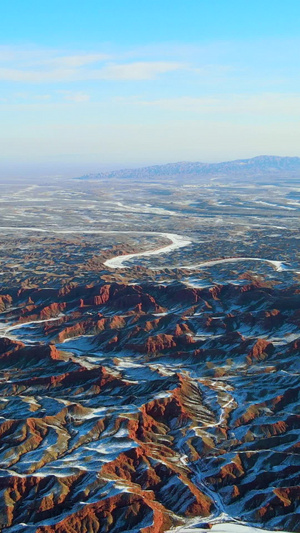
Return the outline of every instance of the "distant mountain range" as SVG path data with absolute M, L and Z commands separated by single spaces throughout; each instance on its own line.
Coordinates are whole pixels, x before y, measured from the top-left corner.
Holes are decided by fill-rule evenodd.
M 255 177 L 259 178 L 264 177 L 287 177 L 300 176 L 300 157 L 290 157 L 268 156 L 264 155 L 248 159 L 244 159 L 218 163 L 186 162 L 181 162 L 150 166 L 132 169 L 124 169 L 94 174 L 87 174 L 77 179 L 90 180 L 113 178 L 121 179 L 125 178 L 136 179 L 142 179 L 164 177 L 176 178 L 177 177 L 217 177 L 221 178 L 225 177 L 240 178 Z

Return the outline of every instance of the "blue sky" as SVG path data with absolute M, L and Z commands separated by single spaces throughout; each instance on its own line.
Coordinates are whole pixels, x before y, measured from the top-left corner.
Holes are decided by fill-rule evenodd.
M 18 176 L 23 173 L 71 175 L 101 169 L 185 160 L 217 161 L 261 154 L 299 155 L 300 127 L 300 59 L 300 0 L 247 1 L 243 0 L 113 0 L 109 2 L 65 0 L 24 1 L 14 0 L 5 6 L 1 13 L 0 74 L 0 135 L 1 147 L 0 172 Z

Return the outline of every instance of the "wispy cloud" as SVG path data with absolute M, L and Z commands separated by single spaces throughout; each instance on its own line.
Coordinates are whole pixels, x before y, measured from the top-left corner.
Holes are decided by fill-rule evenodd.
M 178 70 L 184 69 L 186 65 L 175 62 L 153 61 L 155 62 L 147 61 L 149 62 L 136 62 L 125 64 L 112 64 L 107 66 L 102 70 L 95 73 L 100 79 L 115 80 L 148 80 L 157 78 L 158 75 Z
M 67 83 L 103 80 L 121 82 L 154 80 L 175 72 L 184 72 L 186 76 L 181 76 L 180 82 L 187 80 L 208 85 L 213 89 L 218 83 L 240 86 L 248 84 L 273 87 L 285 84 L 292 85 L 299 76 L 295 70 L 299 60 L 295 52 L 299 47 L 299 42 L 279 42 L 243 42 L 240 47 L 234 42 L 213 42 L 205 46 L 169 44 L 155 45 L 130 49 L 112 49 L 106 53 L 107 45 L 101 50 L 79 51 L 71 51 L 34 47 L 0 46 L 0 80 L 10 82 L 31 84 L 42 83 Z
M 43 62 L 46 65 L 50 65 L 55 68 L 59 67 L 70 68 L 76 68 L 105 61 L 111 59 L 111 56 L 107 54 L 98 54 L 84 54 L 65 56 L 60 56 L 49 59 Z
M 240 113 L 253 115 L 257 114 L 262 115 L 281 115 L 300 116 L 300 94 L 272 93 L 262 93 L 254 95 L 240 94 L 221 95 L 213 97 L 189 97 L 189 96 L 173 98 L 164 98 L 152 100 L 135 99 L 136 105 L 157 108 L 165 111 L 178 112 L 190 112 L 202 114 L 219 114 L 217 115 L 228 114 L 234 115 Z M 135 100 L 131 100 L 132 104 Z
M 47 101 L 51 100 L 51 94 L 46 94 L 48 93 L 42 94 L 35 94 L 37 93 L 32 94 L 27 92 L 14 92 L 16 93 L 12 93 L 11 98 L 12 96 L 11 100 L 14 102 L 17 100 L 25 100 L 23 101 L 33 100 L 38 102 Z
M 27 50 L 5 47 L 0 47 L 0 80 L 9 82 L 38 83 L 59 83 L 89 80 L 112 80 L 116 81 L 133 80 L 147 80 L 154 79 L 163 74 L 184 68 L 185 65 L 176 61 L 159 61 L 155 60 L 139 61 L 121 60 L 111 54 L 93 53 L 66 55 L 50 50 Z
M 138 62 L 136 63 L 108 65 L 101 69 L 80 69 L 70 68 L 34 70 L 14 69 L 0 68 L 0 80 L 4 81 L 30 83 L 58 83 L 94 80 L 112 80 L 117 81 L 132 80 L 139 81 L 156 79 L 159 75 L 178 70 L 183 69 L 185 66 L 178 63 L 166 62 Z
M 82 103 L 89 102 L 90 100 L 90 96 L 88 93 L 82 92 L 61 91 L 60 91 L 58 92 L 61 93 L 62 93 L 64 97 L 65 100 L 74 103 Z
M 0 44 L 0 63 L 11 62 L 20 66 L 32 66 L 51 65 L 55 67 L 65 66 L 70 67 L 79 67 L 88 64 L 108 60 L 114 58 L 111 54 L 95 52 L 91 53 L 85 53 L 67 54 L 61 50 L 48 48 L 30 47 L 6 46 Z
M 48 82 L 69 81 L 78 79 L 74 75 L 76 71 L 69 69 L 43 70 L 29 70 L 14 68 L 0 68 L 0 80 L 4 81 L 15 82 L 44 83 L 42 82 L 50 83 Z

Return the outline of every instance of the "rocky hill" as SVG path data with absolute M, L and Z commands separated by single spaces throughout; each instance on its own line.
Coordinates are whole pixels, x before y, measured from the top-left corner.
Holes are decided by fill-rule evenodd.
M 116 283 L 48 289 L 9 289 L 1 297 L 2 336 L 0 340 L 1 398 L 0 447 L 1 474 L 0 479 L 1 500 L 0 529 L 9 533 L 133 532 L 160 533 L 176 526 L 197 522 L 206 531 L 218 516 L 274 530 L 299 531 L 300 521 L 297 505 L 299 501 L 299 354 L 300 296 L 297 287 L 274 288 L 265 282 L 246 280 L 243 285 L 228 284 L 198 289 L 180 283 L 131 285 Z
M 92 180 L 112 178 L 119 179 L 125 178 L 138 179 L 146 179 L 160 177 L 200 177 L 216 177 L 220 178 L 227 177 L 248 178 L 275 177 L 291 177 L 300 175 L 300 157 L 289 157 L 267 156 L 265 155 L 252 158 L 218 163 L 186 162 L 181 162 L 158 165 L 132 169 L 125 169 L 101 173 L 85 175 L 78 179 L 88 180 Z

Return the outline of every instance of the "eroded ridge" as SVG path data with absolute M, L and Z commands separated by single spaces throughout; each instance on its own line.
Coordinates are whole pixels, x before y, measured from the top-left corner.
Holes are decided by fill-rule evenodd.
M 158 533 L 180 526 L 198 523 L 204 527 L 223 517 L 225 521 L 233 520 L 275 530 L 300 531 L 297 504 L 299 497 L 299 360 L 300 295 L 296 286 L 277 288 L 265 282 L 250 280 L 242 285 L 227 284 L 198 289 L 180 283 L 131 285 L 116 283 L 82 286 L 72 284 L 59 289 L 7 289 L 0 299 L 1 319 L 0 358 L 1 380 L 0 460 L 1 464 L 1 529 L 10 532 L 65 533 L 89 531 Z

